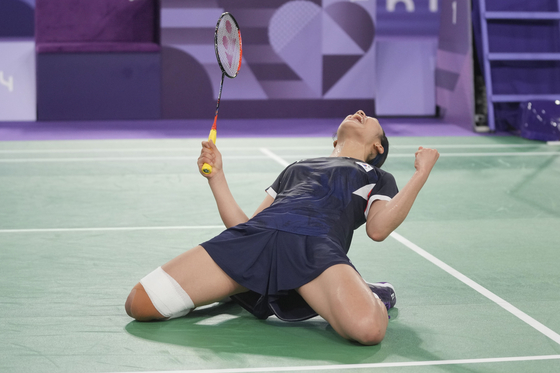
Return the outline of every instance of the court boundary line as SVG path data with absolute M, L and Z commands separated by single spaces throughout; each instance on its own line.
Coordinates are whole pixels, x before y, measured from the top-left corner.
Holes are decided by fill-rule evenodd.
M 25 229 L 27 228 L 0 229 L 0 233 L 40 233 L 73 232 L 87 232 L 110 231 L 130 231 L 153 230 L 184 230 L 207 229 L 227 229 L 222 225 L 207 225 L 203 226 L 154 226 L 124 227 L 101 227 L 79 228 L 81 227 L 73 228 L 37 228 Z
M 455 269 L 445 263 L 396 232 L 392 232 L 390 236 L 408 248 L 457 279 L 479 293 L 495 303 L 516 317 L 558 344 L 560 344 L 560 335 L 503 299 Z
M 143 162 L 150 161 L 191 161 L 197 159 L 199 156 L 186 156 L 138 157 L 88 157 L 50 158 L 8 158 L 0 159 L 0 163 L 39 163 L 72 162 L 111 162 L 120 161 L 124 162 L 139 161 Z M 527 156 L 560 156 L 560 152 L 495 152 L 473 153 L 440 153 L 440 157 L 504 157 Z M 265 156 L 251 155 L 242 156 L 230 155 L 224 157 L 229 160 L 242 159 L 265 159 L 270 158 L 275 160 L 281 164 L 275 157 L 280 157 L 266 148 L 258 148 Z M 414 157 L 414 153 L 392 153 L 391 158 L 405 158 Z M 299 155 L 295 154 L 289 156 L 298 159 L 317 157 L 317 155 Z
M 147 148 L 92 148 L 88 149 L 80 148 L 55 149 L 51 148 L 43 149 L 0 149 L 0 154 L 40 153 L 52 153 L 56 154 L 73 153 L 110 153 L 151 152 L 162 152 L 166 153 L 173 152 L 190 152 L 199 153 L 199 149 L 191 149 L 182 147 L 166 148 Z M 544 147 L 545 144 L 475 144 L 471 145 L 467 144 L 448 145 L 450 144 L 426 145 L 409 145 L 401 144 L 391 146 L 392 149 L 406 149 L 413 148 L 417 149 L 420 146 L 427 148 L 455 149 L 464 148 L 470 149 L 475 148 L 527 148 Z M 333 149 L 328 145 L 322 146 L 272 146 L 267 148 L 277 150 L 312 149 Z M 220 151 L 232 151 L 242 149 L 238 147 L 230 147 L 226 146 L 220 148 Z M 246 147 L 242 150 L 252 150 L 259 149 L 259 147 Z
M 403 362 L 381 363 L 346 364 L 310 366 L 265 367 L 255 368 L 226 368 L 190 370 L 156 371 L 149 371 L 144 373 L 254 373 L 263 372 L 314 371 L 341 370 L 366 369 L 387 368 L 412 367 L 427 366 L 454 365 L 500 363 L 534 361 L 559 360 L 560 355 L 541 355 L 539 356 L 507 357 L 497 358 L 460 359 L 448 360 L 439 360 L 421 361 Z M 137 373 L 135 372 L 122 372 L 125 373 Z

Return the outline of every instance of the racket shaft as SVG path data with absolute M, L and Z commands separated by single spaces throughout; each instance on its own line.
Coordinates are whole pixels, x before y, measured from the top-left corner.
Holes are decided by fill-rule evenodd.
M 208 141 L 212 141 L 215 145 L 216 143 L 217 132 L 216 127 L 218 114 L 221 97 L 223 87 L 224 77 L 225 73 L 222 73 L 221 81 L 220 86 L 217 103 L 215 116 L 212 128 L 209 135 L 208 140 Z M 212 172 L 212 168 L 209 164 L 205 163 L 204 163 L 202 167 L 202 171 L 206 174 L 210 174 Z

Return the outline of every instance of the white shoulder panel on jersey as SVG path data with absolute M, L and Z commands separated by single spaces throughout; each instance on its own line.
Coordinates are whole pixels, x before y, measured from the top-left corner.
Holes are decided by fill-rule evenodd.
M 376 184 L 374 182 L 373 184 L 369 184 L 364 186 L 353 192 L 353 194 L 357 195 L 363 198 L 367 201 L 370 193 Z

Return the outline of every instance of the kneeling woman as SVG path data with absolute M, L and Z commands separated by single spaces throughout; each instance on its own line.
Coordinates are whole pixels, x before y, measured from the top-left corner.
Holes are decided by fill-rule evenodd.
M 354 230 L 365 223 L 367 235 L 375 241 L 382 241 L 403 222 L 439 156 L 437 150 L 420 148 L 416 153 L 415 164 L 416 171 L 400 193 L 392 175 L 380 169 L 388 154 L 388 141 L 378 121 L 360 111 L 343 119 L 338 129 L 331 156 L 298 161 L 288 166 L 266 191 L 267 195 L 251 219 L 246 216 L 231 194 L 223 171 L 221 154 L 212 142 L 204 142 L 198 162 L 199 170 L 204 163 L 212 164 L 213 170 L 209 175 L 200 172 L 207 179 L 217 203 L 221 218 L 228 229 L 212 239 L 176 257 L 143 278 L 132 290 L 125 304 L 127 314 L 139 321 L 166 319 L 184 316 L 196 307 L 212 303 L 229 296 L 258 318 L 266 318 L 273 314 L 286 321 L 297 321 L 320 315 L 344 338 L 368 345 L 378 344 L 384 337 L 388 323 L 387 310 L 395 304 L 396 299 L 392 285 L 385 283 L 369 284 L 365 282 L 347 257 Z

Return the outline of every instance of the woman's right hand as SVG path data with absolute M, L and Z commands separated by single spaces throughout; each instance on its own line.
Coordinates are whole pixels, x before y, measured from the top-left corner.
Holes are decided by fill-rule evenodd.
M 203 141 L 200 155 L 197 161 L 198 169 L 200 174 L 206 178 L 209 179 L 213 178 L 216 174 L 223 172 L 222 158 L 221 154 L 215 144 L 211 141 Z M 205 162 L 211 166 L 212 166 L 212 173 L 207 174 L 202 171 L 202 167 Z

